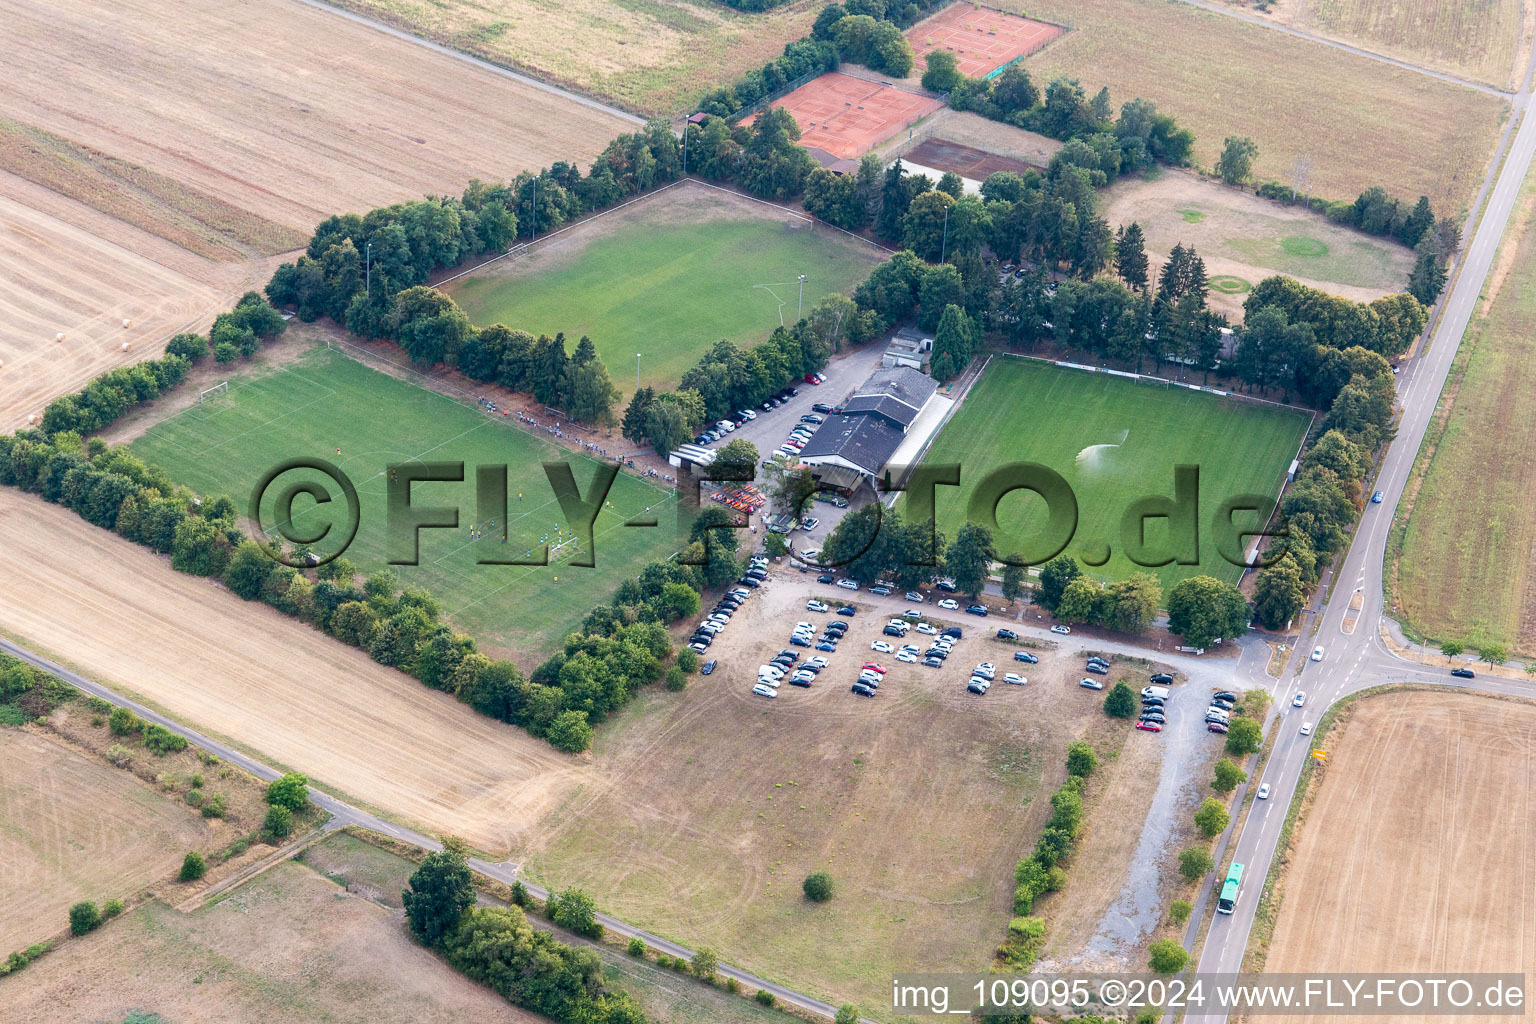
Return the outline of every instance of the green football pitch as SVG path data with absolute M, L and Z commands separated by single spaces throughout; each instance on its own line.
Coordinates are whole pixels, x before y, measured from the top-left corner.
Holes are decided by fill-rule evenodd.
M 830 292 L 850 293 L 887 254 L 873 245 L 825 226 L 720 201 L 691 186 L 571 229 L 569 233 L 535 245 L 530 255 L 498 264 L 448 285 L 446 289 L 478 326 L 499 322 L 534 334 L 564 332 L 572 349 L 580 336 L 589 335 L 625 398 L 633 392 L 637 366 L 644 384 L 673 386 L 710 346 L 723 338 L 745 349 L 766 339 L 780 323 L 793 324 L 801 305 L 799 275 L 805 275 L 804 310 Z
M 571 531 L 542 464 L 553 461 L 567 463 L 584 498 L 601 463 L 566 450 L 495 415 L 369 368 L 334 350 L 320 346 L 289 366 L 231 380 L 228 395 L 191 407 L 153 428 L 132 447 L 147 462 L 164 467 L 175 480 L 204 495 L 229 494 L 245 512 L 257 484 L 269 469 L 291 458 L 319 458 L 337 465 L 354 483 L 360 503 L 360 528 L 346 555 L 364 574 L 384 567 L 387 561 L 386 492 L 390 464 L 421 462 L 465 462 L 464 483 L 415 483 L 412 508 L 458 507 L 458 528 L 421 530 L 419 565 L 395 567 L 403 584 L 419 584 L 436 596 L 449 620 L 487 646 L 527 661 L 543 659 L 593 606 L 609 600 L 622 579 L 677 549 L 677 499 L 673 492 L 621 471 L 594 526 L 595 568 L 573 567 L 554 557 L 543 567 L 478 564 L 482 558 L 516 559 Z M 478 522 L 476 466 L 507 466 L 507 517 L 505 523 Z M 293 470 L 279 477 L 262 504 L 263 526 L 272 533 L 277 495 L 291 483 L 315 479 L 340 499 L 339 488 L 314 471 Z M 344 502 L 319 507 L 302 495 L 294 504 L 294 524 L 306 530 L 344 517 L 332 513 Z M 659 526 L 625 528 L 625 520 L 646 515 L 649 508 Z
M 995 358 L 925 456 L 924 466 L 959 465 L 960 487 L 939 486 L 935 505 L 940 528 L 950 538 L 964 521 L 978 484 L 994 469 L 1012 462 L 1040 463 L 1061 475 L 1072 489 L 1078 507 L 1078 525 L 1064 554 L 1101 560 L 1107 544 L 1110 558 L 1099 567 L 1083 567 L 1099 578 L 1121 578 L 1137 571 L 1155 571 L 1166 589 L 1184 577 L 1206 574 L 1235 583 L 1241 570 L 1218 555 L 1212 521 L 1223 500 L 1243 494 L 1267 495 L 1266 515 L 1309 424 L 1309 416 L 1293 410 L 1217 396 L 1176 386 L 1154 385 L 1022 359 Z M 1126 556 L 1120 521 L 1132 503 L 1145 496 L 1174 496 L 1176 465 L 1198 466 L 1199 564 L 1144 569 Z M 1046 536 L 1046 502 L 1032 492 L 1021 489 L 1003 497 L 996 505 L 999 554 L 1028 550 L 1027 543 Z M 1144 539 L 1150 552 L 1168 551 L 1167 520 L 1146 519 Z M 1238 512 L 1234 522 L 1246 529 L 1256 517 Z

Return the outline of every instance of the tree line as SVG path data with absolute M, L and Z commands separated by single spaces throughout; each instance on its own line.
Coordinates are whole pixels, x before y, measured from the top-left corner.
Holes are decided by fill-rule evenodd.
M 1068 779 L 1050 796 L 1052 812 L 1032 853 L 1017 863 L 1014 873 L 1013 919 L 1010 923 L 1008 937 L 996 954 L 1007 967 L 1023 971 L 1032 965 L 1044 945 L 1045 927 L 1043 919 L 1029 916 L 1037 898 L 1065 887 L 1067 877 L 1063 862 L 1068 858 L 1081 831 L 1083 814 L 1083 790 L 1087 776 L 1098 766 L 1097 756 L 1087 743 L 1075 742 L 1069 746 L 1067 760 Z

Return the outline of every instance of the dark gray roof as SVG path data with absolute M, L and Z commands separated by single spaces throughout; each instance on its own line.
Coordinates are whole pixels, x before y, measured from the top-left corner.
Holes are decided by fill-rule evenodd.
M 903 432 L 880 418 L 863 415 L 835 415 L 828 418 L 799 454 L 802 459 L 837 456 L 871 474 L 878 474 L 904 439 Z
M 845 413 L 878 413 L 905 427 L 909 425 L 939 386 L 934 379 L 911 367 L 894 366 L 877 370 L 856 390 L 854 396 L 842 406 Z

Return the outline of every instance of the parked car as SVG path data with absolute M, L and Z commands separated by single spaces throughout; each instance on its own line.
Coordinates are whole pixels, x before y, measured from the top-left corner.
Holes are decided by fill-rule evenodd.
M 1013 630 L 1003 627 L 999 627 L 995 635 L 998 639 L 1005 640 L 1018 640 L 1018 634 Z
M 918 632 L 927 635 L 937 635 L 938 632 L 936 628 L 925 622 L 917 622 L 913 628 Z
M 1150 696 L 1140 698 L 1144 707 L 1160 707 L 1164 706 L 1165 702 L 1162 698 Z
M 805 517 L 800 522 L 800 529 L 808 531 L 816 529 L 819 524 L 819 520 L 815 517 Z
M 812 406 L 813 413 L 829 414 L 833 411 L 831 407 L 822 403 L 817 403 Z
M 1036 664 L 1039 660 L 1037 656 L 1025 651 L 1016 651 L 1013 656 L 1015 661 L 1032 664 Z
M 1016 685 L 1026 685 L 1028 681 L 1027 678 L 1016 673 L 1006 673 L 1004 676 L 1005 683 Z
M 1086 677 L 1080 678 L 1080 687 L 1095 690 L 1104 690 L 1104 682 Z
M 861 667 L 861 671 L 872 671 L 882 675 L 886 673 L 887 669 L 878 663 L 870 662 L 866 662 Z
M 1256 799 L 1263 800 L 1267 800 L 1270 794 L 1271 788 L 1269 783 L 1262 783 L 1256 793 Z
M 1218 691 L 1213 694 L 1213 699 L 1220 699 L 1234 702 L 1238 699 L 1238 695 L 1232 691 Z
M 832 575 L 824 574 L 817 577 L 817 582 L 820 584 L 825 584 L 829 585 L 835 583 L 835 579 Z
M 1086 662 L 1090 664 L 1097 664 L 1106 668 L 1110 667 L 1110 663 L 1108 660 L 1098 656 L 1090 656 L 1086 658 Z
M 1095 663 L 1090 663 L 1085 666 L 1085 670 L 1094 674 L 1107 675 L 1109 670 L 1102 665 Z
M 877 585 L 869 588 L 869 593 L 876 596 L 888 596 L 891 592 L 890 588 L 882 585 Z
M 978 665 L 972 674 L 981 676 L 990 680 L 995 674 L 995 665 L 989 662 L 985 662 Z
M 936 604 L 940 609 L 947 610 L 957 610 L 959 607 L 958 602 L 952 599 L 942 599 Z
M 954 639 L 959 639 L 963 637 L 963 632 L 960 626 L 952 626 L 942 630 L 940 636 L 947 637 Z
M 1053 633 L 1064 635 L 1070 634 L 1071 630 L 1070 626 L 1060 624 L 1051 626 L 1050 631 Z
M 818 425 L 824 422 L 823 417 L 819 415 L 811 414 L 806 414 L 799 418 L 801 423 Z
M 965 609 L 967 613 L 982 617 L 988 617 L 989 611 L 986 606 L 979 604 L 974 604 L 969 606 Z
M 717 659 L 709 659 L 700 666 L 700 673 L 707 676 L 713 673 L 717 665 Z
M 843 578 L 836 581 L 836 586 L 843 589 L 854 591 L 859 590 L 859 584 L 851 579 Z
M 806 606 L 807 610 L 815 612 L 826 612 L 830 610 L 830 606 L 820 600 L 812 599 L 807 602 Z
M 883 635 L 900 638 L 906 635 L 905 630 L 893 625 L 887 624 L 883 630 Z
M 956 592 L 956 587 L 953 581 L 945 579 L 946 580 L 940 580 L 935 583 L 935 589 L 948 593 L 952 593 Z
M 916 653 L 907 650 L 897 651 L 895 656 L 896 660 L 906 663 L 915 663 L 919 660 Z
M 986 693 L 988 688 L 980 682 L 973 679 L 968 685 L 968 691 L 975 694 L 982 695 Z
M 1149 682 L 1150 684 L 1164 686 L 1172 684 L 1173 680 L 1173 676 L 1165 673 L 1159 673 L 1149 676 Z
M 884 641 L 877 640 L 871 643 L 871 649 L 880 653 L 893 653 L 895 649 L 892 645 Z
M 816 650 L 831 652 L 835 652 L 837 648 L 836 643 L 828 640 L 823 640 L 818 642 L 814 645 Z
M 857 695 L 865 697 L 872 698 L 876 695 L 874 689 L 862 683 L 854 683 L 851 688 L 851 692 Z
M 900 617 L 907 621 L 915 622 L 921 619 L 922 613 L 914 609 L 904 609 Z
M 1162 732 L 1162 724 L 1157 722 L 1137 721 L 1136 728 L 1143 731 L 1158 732 Z
M 797 635 L 791 638 L 790 643 L 795 646 L 808 647 L 812 646 L 810 638 Z
M 916 603 L 923 603 L 925 599 L 924 595 L 916 591 L 907 591 L 904 596 L 905 600 Z
M 856 611 L 853 606 L 846 605 L 836 608 L 836 615 L 850 617 L 855 615 Z
M 1450 674 L 1454 677 L 1463 678 L 1475 678 L 1475 672 L 1470 668 L 1460 667 L 1452 670 Z
M 936 668 L 943 667 L 944 661 L 942 658 L 934 656 L 924 657 L 921 663 L 926 666 Z
M 1229 731 L 1228 725 L 1218 722 L 1209 722 L 1207 725 L 1208 731 L 1213 733 L 1224 734 Z
M 763 683 L 759 683 L 753 687 L 752 693 L 758 696 L 770 698 L 775 698 L 779 695 L 775 689 Z

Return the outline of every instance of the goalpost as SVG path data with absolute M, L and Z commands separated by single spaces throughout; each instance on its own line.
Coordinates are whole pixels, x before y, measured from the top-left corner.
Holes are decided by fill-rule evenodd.
M 580 551 L 579 537 L 573 536 L 551 546 L 549 560 L 551 564 L 570 558 Z
M 214 386 L 199 393 L 198 402 L 200 404 L 210 401 L 228 394 L 228 381 L 224 381 Z

